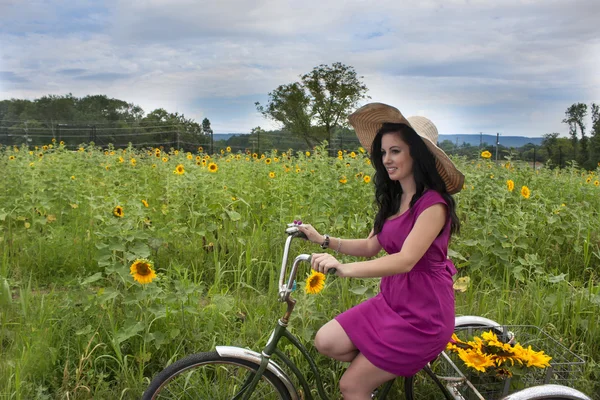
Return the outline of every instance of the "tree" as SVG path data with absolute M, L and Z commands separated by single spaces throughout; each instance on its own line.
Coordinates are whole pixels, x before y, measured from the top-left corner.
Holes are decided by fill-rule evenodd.
M 269 99 L 266 106 L 262 106 L 259 102 L 255 103 L 258 111 L 265 117 L 280 123 L 285 131 L 302 139 L 311 147 L 326 138 L 331 142 L 331 135 L 335 128 L 341 126 L 347 126 L 346 115 L 358 105 L 359 101 L 366 98 L 367 87 L 361 81 L 362 77 L 358 77 L 353 67 L 337 62 L 330 66 L 323 64 L 313 68 L 311 72 L 300 76 L 300 81 L 277 87 L 274 91 L 269 93 Z
M 210 150 L 211 154 L 215 152 L 213 148 L 214 145 L 213 140 L 213 131 L 211 128 L 211 124 L 208 118 L 204 118 L 202 122 L 202 130 L 203 134 L 207 136 L 210 135 Z
M 590 169 L 600 166 L 600 106 L 594 103 L 592 103 L 590 108 L 591 110 L 592 126 L 591 130 L 590 147 Z
M 574 103 L 565 112 L 565 117 L 562 122 L 568 124 L 571 137 L 572 137 L 573 147 L 575 151 L 575 159 L 581 164 L 585 163 L 588 157 L 587 144 L 587 139 L 585 135 L 585 128 L 584 119 L 587 114 L 587 105 L 584 103 Z M 577 151 L 578 147 L 577 138 L 577 128 L 579 128 L 581 135 L 581 152 Z

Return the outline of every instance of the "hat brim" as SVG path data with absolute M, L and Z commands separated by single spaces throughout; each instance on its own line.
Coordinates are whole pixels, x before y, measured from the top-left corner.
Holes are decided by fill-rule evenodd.
M 458 193 L 462 189 L 464 182 L 464 176 L 456 167 L 444 151 L 420 131 L 420 126 L 413 126 L 408 119 L 403 116 L 399 110 L 394 107 L 381 103 L 370 103 L 357 110 L 348 117 L 350 123 L 354 128 L 357 136 L 362 146 L 371 154 L 373 140 L 384 123 L 395 123 L 407 125 L 421 138 L 436 160 L 436 167 L 450 194 Z

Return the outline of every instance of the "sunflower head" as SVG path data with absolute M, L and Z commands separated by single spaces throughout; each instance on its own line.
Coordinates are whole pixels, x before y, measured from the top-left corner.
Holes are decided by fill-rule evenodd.
M 305 286 L 305 293 L 310 294 L 316 294 L 320 292 L 324 287 L 326 277 L 323 273 L 312 270 L 311 275 L 307 278 Z
M 506 185 L 507 183 L 507 190 L 511 192 L 514 190 L 514 185 L 515 187 L 514 181 L 510 180 L 507 180 Z
M 182 164 L 178 164 L 174 172 L 175 173 L 179 175 L 181 175 L 185 173 L 184 166 Z
M 486 150 L 481 153 L 481 157 L 487 159 L 491 158 L 492 154 L 488 151 Z
M 521 194 L 525 199 L 529 199 L 531 194 L 530 189 L 526 186 L 522 186 L 521 190 Z
M 371 181 L 371 177 L 369 175 L 365 175 L 363 179 L 365 183 L 369 183 Z
M 146 259 L 136 259 L 130 267 L 130 273 L 135 280 L 141 284 L 146 284 L 151 283 L 153 279 L 157 276 L 153 268 L 153 263 Z
M 209 163 L 211 164 L 208 164 L 208 170 L 213 173 L 216 173 L 218 171 L 218 167 L 217 164 L 213 163 Z
M 118 205 L 114 207 L 113 211 L 113 215 L 116 217 L 120 218 L 124 217 L 124 211 L 122 206 Z

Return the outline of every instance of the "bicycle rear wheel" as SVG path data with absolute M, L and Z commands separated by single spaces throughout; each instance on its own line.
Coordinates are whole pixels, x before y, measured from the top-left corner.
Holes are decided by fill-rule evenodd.
M 210 400 L 223 400 L 242 399 L 244 391 L 259 367 L 257 363 L 242 359 L 227 357 L 222 357 L 215 351 L 191 355 L 172 364 L 159 373 L 152 381 L 142 397 L 143 400 L 205 399 Z M 278 400 L 290 400 L 291 397 L 283 382 L 271 372 L 266 370 L 261 378 L 252 394 L 251 399 Z

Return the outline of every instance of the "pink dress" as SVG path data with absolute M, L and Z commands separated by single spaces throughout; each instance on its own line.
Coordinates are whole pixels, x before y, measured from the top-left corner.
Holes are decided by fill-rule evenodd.
M 453 264 L 447 257 L 447 252 L 450 235 L 450 220 L 449 218 L 442 232 L 410 272 L 381 278 L 379 294 L 335 317 L 359 351 L 375 366 L 398 376 L 412 376 L 443 351 L 453 332 L 455 314 L 453 284 L 452 276 L 457 272 Z M 388 254 L 398 253 L 420 214 L 429 207 L 438 203 L 447 204 L 442 196 L 433 190 L 427 190 L 408 211 L 395 218 L 385 222 L 381 232 L 377 236 L 380 244 Z

